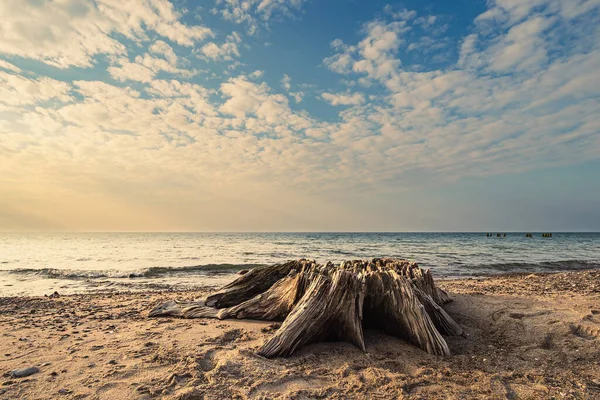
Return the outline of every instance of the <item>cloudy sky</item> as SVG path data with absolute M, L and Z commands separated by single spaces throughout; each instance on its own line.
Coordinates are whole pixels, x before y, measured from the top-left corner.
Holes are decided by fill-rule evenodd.
M 183 231 L 345 231 L 600 230 L 600 0 L 418 0 L 395 3 L 371 0 L 1 0 L 0 9 L 0 230 Z

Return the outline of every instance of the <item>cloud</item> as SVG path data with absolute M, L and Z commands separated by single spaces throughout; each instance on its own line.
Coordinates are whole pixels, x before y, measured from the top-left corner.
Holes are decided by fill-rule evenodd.
M 198 71 L 194 70 L 180 69 L 174 66 L 173 62 L 165 59 L 155 57 L 145 54 L 145 55 L 136 56 L 133 62 L 125 58 L 120 58 L 115 61 L 113 66 L 108 67 L 107 70 L 113 78 L 122 82 L 129 81 L 136 81 L 148 83 L 152 82 L 159 72 L 164 72 L 188 78 L 194 76 Z M 156 46 L 150 51 L 156 52 Z
M 324 93 L 320 96 L 331 104 L 335 106 L 342 105 L 359 105 L 364 103 L 365 101 L 364 95 L 360 93 L 348 94 L 338 94 Z
M 0 71 L 0 104 L 15 106 L 33 105 L 52 100 L 56 100 L 62 102 L 67 102 L 71 100 L 69 92 L 71 87 L 68 83 L 56 80 L 46 77 L 42 77 L 35 79 L 28 78 L 18 75 L 6 73 Z
M 325 65 L 332 71 L 346 74 L 351 72 L 364 73 L 371 79 L 380 79 L 388 76 L 401 65 L 401 61 L 396 57 L 399 47 L 403 43 L 402 34 L 409 30 L 405 21 L 395 21 L 387 23 L 376 19 L 364 25 L 363 30 L 366 36 L 356 46 L 348 46 L 338 39 L 332 42 L 332 47 L 340 53 L 324 59 Z
M 477 49 L 478 34 L 471 34 L 464 38 L 460 47 L 459 55 L 459 59 L 457 65 L 462 68 L 469 67 L 476 68 L 480 66 L 480 60 Z
M 488 49 L 488 56 L 490 59 L 490 69 L 498 72 L 507 71 L 515 69 L 520 70 L 538 66 L 544 63 L 547 59 L 546 43 L 542 35 L 546 30 L 552 26 L 555 18 L 534 17 L 510 28 L 507 34 L 498 39 L 497 43 L 492 46 Z
M 428 15 L 430 16 L 425 16 L 417 18 L 415 21 L 416 24 L 421 26 L 422 29 L 427 29 L 433 26 L 436 22 L 438 18 L 437 16 L 433 15 Z
M 107 70 L 113 78 L 123 82 L 126 81 L 139 81 L 148 83 L 152 81 L 156 73 L 156 72 L 138 62 L 130 62 L 126 59 L 122 59 L 117 61 L 118 66 L 110 66 Z
M 358 45 L 358 51 L 364 59 L 377 61 L 383 59 L 387 59 L 392 54 L 396 52 L 401 42 L 401 33 L 407 30 L 406 26 L 404 22 L 393 22 L 385 24 L 378 21 L 374 21 L 365 25 L 366 36 Z
M 270 124 L 276 124 L 284 121 L 284 117 L 290 114 L 287 97 L 277 94 L 272 94 L 270 89 L 265 83 L 257 84 L 248 80 L 244 77 L 238 77 L 229 80 L 221 85 L 221 91 L 227 99 L 219 109 L 221 113 L 234 116 L 238 118 L 245 118 L 250 115 L 254 115 L 260 120 Z
M 1 60 L 0 58 L 0 68 L 3 69 L 14 72 L 20 73 L 21 71 L 21 69 L 14 65 L 4 60 Z
M 148 40 L 148 32 L 154 32 L 182 46 L 190 46 L 212 35 L 212 30 L 202 26 L 185 26 L 180 21 L 181 14 L 166 0 L 154 0 L 150 2 L 126 2 L 118 0 L 98 0 L 94 2 L 58 1 L 25 2 L 18 0 L 7 0 L 0 3 L 0 13 L 3 17 L 0 21 L 0 53 L 19 56 L 38 60 L 59 68 L 67 68 L 71 66 L 90 67 L 94 64 L 94 57 L 102 54 L 106 55 L 121 56 L 126 53 L 126 48 L 114 35 L 119 34 L 137 42 Z
M 241 36 L 236 32 L 231 33 L 233 34 L 227 36 L 225 43 L 220 46 L 213 42 L 209 42 L 200 49 L 201 54 L 205 57 L 209 59 L 216 60 L 231 60 L 235 57 L 239 57 L 240 55 L 238 48 L 238 46 L 241 42 Z
M 153 31 L 177 44 L 190 47 L 207 38 L 213 36 L 211 29 L 198 25 L 189 26 L 181 23 L 182 14 L 174 8 L 172 3 L 167 0 L 154 0 L 150 2 L 124 2 L 120 0 L 98 0 L 98 9 L 115 24 L 115 30 L 134 40 L 146 40 L 148 31 Z
M 162 55 L 169 63 L 173 67 L 177 66 L 178 58 L 174 51 L 172 47 L 162 40 L 158 40 L 149 47 L 149 52 L 155 54 Z
M 224 19 L 239 24 L 247 24 L 248 34 L 252 35 L 256 33 L 261 26 L 268 27 L 270 19 L 286 17 L 292 18 L 301 8 L 305 0 L 217 0 L 213 13 L 218 14 Z
M 286 74 L 284 74 L 284 76 L 281 81 L 281 85 L 284 90 L 288 93 L 288 95 L 294 98 L 295 102 L 298 103 L 302 102 L 303 98 L 305 94 L 303 91 L 292 91 L 291 77 L 290 77 Z
M 417 12 L 413 10 L 409 10 L 405 8 L 402 9 L 397 11 L 394 10 L 394 7 L 388 4 L 383 9 L 385 13 L 389 15 L 394 19 L 406 21 L 408 21 L 416 17 L 417 16 Z
M 534 10 L 540 10 L 555 2 L 555 0 L 530 0 L 526 1 L 522 0 L 494 0 L 490 9 L 476 18 L 475 22 L 481 22 L 487 20 L 496 20 L 497 22 L 504 21 L 512 25 L 521 21 L 525 18 L 533 14 Z M 565 0 L 568 2 L 571 0 Z
M 342 74 L 346 74 L 351 72 L 354 60 L 350 52 L 345 53 L 339 53 L 333 56 L 324 59 L 324 63 L 328 68 L 334 72 Z
M 288 92 L 290 91 L 291 87 L 291 78 L 286 74 L 284 74 L 284 76 L 281 81 L 281 84 L 284 89 Z

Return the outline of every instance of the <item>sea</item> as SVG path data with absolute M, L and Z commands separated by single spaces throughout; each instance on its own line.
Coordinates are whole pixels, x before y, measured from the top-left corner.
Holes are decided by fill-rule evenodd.
M 39 296 L 53 293 L 68 294 L 102 291 L 178 290 L 221 286 L 235 279 L 238 271 L 294 259 L 307 258 L 320 262 L 389 257 L 405 258 L 416 262 L 423 268 L 430 268 L 436 277 L 475 277 L 495 274 L 549 272 L 600 268 L 600 233 L 553 233 L 551 237 L 543 237 L 541 233 L 533 233 L 533 237 L 527 237 L 525 233 L 507 233 L 498 237 L 494 231 L 490 237 L 485 233 L 0 233 L 0 296 L 32 295 Z

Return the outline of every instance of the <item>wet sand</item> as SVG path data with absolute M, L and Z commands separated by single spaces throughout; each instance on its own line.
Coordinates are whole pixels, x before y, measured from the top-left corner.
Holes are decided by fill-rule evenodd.
M 466 331 L 467 337 L 446 337 L 453 355 L 448 357 L 432 356 L 400 340 L 377 331 L 365 331 L 367 354 L 347 343 L 319 343 L 307 346 L 288 359 L 269 360 L 255 355 L 255 351 L 278 326 L 268 322 L 237 320 L 210 320 L 149 319 L 145 316 L 153 306 L 171 299 L 188 300 L 204 296 L 206 292 L 197 291 L 179 292 L 104 293 L 50 297 L 0 297 L 0 375 L 0 398 L 45 399 L 49 398 L 90 399 L 168 398 L 173 399 L 262 399 L 363 398 L 451 399 L 490 398 L 495 399 L 600 398 L 600 270 L 567 273 L 499 276 L 487 278 L 438 281 L 439 286 L 449 291 L 454 301 L 444 307 Z M 40 371 L 25 377 L 10 377 L 11 370 L 36 366 Z

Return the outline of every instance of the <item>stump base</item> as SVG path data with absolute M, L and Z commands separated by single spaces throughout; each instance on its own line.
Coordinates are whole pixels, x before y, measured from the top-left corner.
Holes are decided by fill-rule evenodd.
M 149 313 L 149 317 L 168 316 L 187 318 L 237 318 L 279 321 L 284 322 L 274 335 L 258 350 L 258 354 L 269 358 L 290 355 L 301 346 L 331 337 L 352 343 L 366 352 L 363 334 L 363 325 L 365 321 L 383 329 L 388 334 L 405 339 L 431 354 L 438 355 L 449 355 L 450 351 L 442 335 L 463 335 L 462 328 L 443 310 L 442 305 L 451 301 L 447 293 L 437 287 L 429 270 L 423 271 L 415 263 L 404 260 L 381 258 L 382 259 L 346 261 L 337 266 L 331 263 L 321 264 L 305 259 L 270 266 L 255 268 L 205 299 L 197 302 L 181 303 L 171 301 L 155 308 Z

